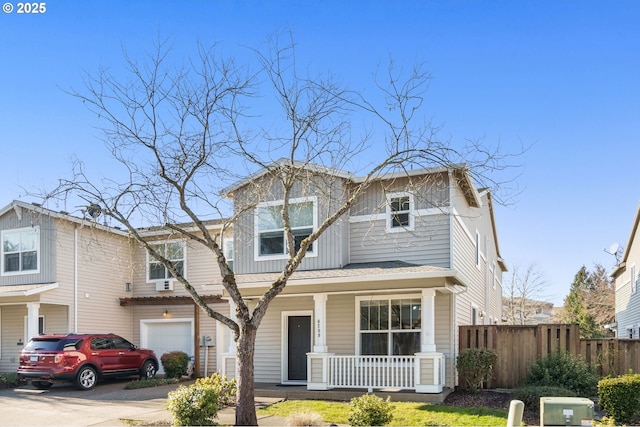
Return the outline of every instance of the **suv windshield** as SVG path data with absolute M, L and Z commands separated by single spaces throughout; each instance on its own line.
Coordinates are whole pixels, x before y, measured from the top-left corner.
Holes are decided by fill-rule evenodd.
M 30 341 L 27 344 L 24 348 L 24 350 L 29 351 L 57 351 L 73 349 L 78 349 L 82 341 L 77 339 L 47 338 L 35 338 Z

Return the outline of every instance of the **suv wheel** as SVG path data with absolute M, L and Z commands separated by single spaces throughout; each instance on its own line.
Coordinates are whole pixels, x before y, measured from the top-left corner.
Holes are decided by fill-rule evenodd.
M 149 379 L 154 377 L 156 373 L 156 369 L 155 365 L 152 361 L 148 360 L 143 363 L 143 364 L 140 370 L 140 378 L 143 379 Z
M 89 366 L 83 366 L 78 372 L 75 382 L 76 387 L 81 390 L 87 390 L 92 389 L 96 385 L 97 381 L 97 374 L 95 369 Z
M 47 390 L 51 388 L 52 387 L 52 383 L 45 381 L 32 381 L 32 385 L 36 388 L 42 390 Z

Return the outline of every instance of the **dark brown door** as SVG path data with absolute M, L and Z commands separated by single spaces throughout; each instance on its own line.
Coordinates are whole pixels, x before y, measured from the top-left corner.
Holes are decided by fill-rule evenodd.
M 288 375 L 287 379 L 293 381 L 293 380 L 306 381 L 307 377 L 307 353 L 310 352 L 311 334 L 311 316 L 288 316 Z

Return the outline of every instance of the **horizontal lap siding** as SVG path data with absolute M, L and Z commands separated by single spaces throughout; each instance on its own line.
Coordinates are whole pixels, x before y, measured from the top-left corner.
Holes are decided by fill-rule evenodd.
M 350 223 L 350 247 L 351 263 L 376 262 L 398 260 L 421 265 L 431 265 L 446 268 L 450 267 L 450 216 L 445 214 L 437 214 L 416 218 L 415 230 L 389 233 L 385 229 L 387 223 L 383 220 L 354 222 Z
M 282 311 L 296 311 L 313 310 L 314 304 L 312 297 L 278 297 L 270 304 L 267 312 L 258 330 L 255 349 L 255 382 L 281 382 L 281 361 L 282 353 L 281 349 L 282 337 Z
M 120 307 L 119 298 L 125 296 L 125 283 L 131 281 L 131 258 L 129 242 L 126 238 L 116 236 L 88 227 L 78 229 L 78 264 L 77 268 L 78 286 L 78 332 L 110 332 L 131 337 L 132 332 L 130 312 L 127 307 Z M 73 263 L 64 256 L 58 266 L 59 270 L 68 272 Z M 73 235 L 72 231 L 64 235 Z
M 0 372 L 13 372 L 17 369 L 18 363 L 18 354 L 23 345 L 17 345 L 18 341 L 24 344 L 24 318 L 27 314 L 26 306 L 22 305 L 10 305 L 8 306 L 0 306 L 0 325 L 1 329 L 0 336 L 1 341 L 0 366 Z
M 355 355 L 355 341 L 356 337 L 355 328 L 355 295 L 329 295 L 327 301 L 327 310 L 326 314 L 327 320 L 327 344 L 329 353 L 334 353 L 338 355 Z
M 454 370 L 455 361 L 452 355 L 453 350 L 452 345 L 452 331 L 451 294 L 445 294 L 437 293 L 435 300 L 435 337 L 436 351 L 444 354 L 445 360 L 445 384 L 449 387 L 453 386 Z

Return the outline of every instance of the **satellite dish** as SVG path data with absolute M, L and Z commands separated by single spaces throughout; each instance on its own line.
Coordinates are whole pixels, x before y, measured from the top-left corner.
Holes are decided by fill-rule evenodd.
M 617 254 L 618 251 L 620 247 L 619 243 L 613 243 L 609 248 L 609 249 L 607 252 L 613 255 Z
M 87 213 L 93 218 L 95 219 L 96 218 L 101 214 L 101 209 L 99 205 L 95 204 L 91 204 L 87 209 Z

